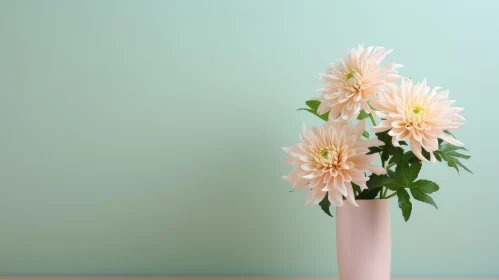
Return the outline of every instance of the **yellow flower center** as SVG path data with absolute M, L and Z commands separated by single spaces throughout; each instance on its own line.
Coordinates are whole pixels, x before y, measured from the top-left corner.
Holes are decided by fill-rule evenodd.
M 335 147 L 325 147 L 321 149 L 320 149 L 318 153 L 316 155 L 315 159 L 317 163 L 318 164 L 323 166 L 330 167 L 334 166 L 338 164 L 339 156 L 337 151 Z
M 328 150 L 324 150 L 320 153 L 323 158 L 326 159 L 328 158 L 329 152 Z
M 362 78 L 360 74 L 355 70 L 350 70 L 349 72 L 344 75 L 344 82 L 346 87 L 349 87 L 353 89 L 354 90 L 358 90 L 362 85 Z
M 349 72 L 345 75 L 345 80 L 348 81 L 350 79 L 354 78 L 355 74 L 355 73 L 353 70 Z
M 413 128 L 418 130 L 423 128 L 426 127 L 425 121 L 427 116 L 427 111 L 425 107 L 421 105 L 417 104 L 417 105 L 410 106 L 406 112 L 406 117 L 405 119 L 407 128 Z
M 420 105 L 416 105 L 414 106 L 413 106 L 412 110 L 414 114 L 419 114 L 426 109 Z

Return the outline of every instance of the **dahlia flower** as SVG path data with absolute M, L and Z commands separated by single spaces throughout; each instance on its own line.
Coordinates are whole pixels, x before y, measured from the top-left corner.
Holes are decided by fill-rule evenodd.
M 457 129 L 463 126 L 464 118 L 459 114 L 464 108 L 449 107 L 456 101 L 448 99 L 448 91 L 437 91 L 441 88 L 437 87 L 431 89 L 426 84 L 426 79 L 419 83 L 415 84 L 409 79 L 403 79 L 400 87 L 393 84 L 387 85 L 387 94 L 379 94 L 379 99 L 372 103 L 378 110 L 374 113 L 384 120 L 379 125 L 372 128 L 373 132 L 381 132 L 389 130 L 389 135 L 392 136 L 392 141 L 394 146 L 399 146 L 399 141 L 406 140 L 410 140 L 410 147 L 412 151 L 417 157 L 423 161 L 428 161 L 422 154 L 422 148 L 429 152 L 431 161 L 436 162 L 433 152 L 438 150 L 438 138 L 456 146 L 463 146 L 465 145 L 443 131 Z
M 355 200 L 355 195 L 352 187 L 352 183 L 359 185 L 361 189 L 367 189 L 366 182 L 369 178 L 364 173 L 371 172 L 378 174 L 385 174 L 386 170 L 382 167 L 370 164 L 379 155 L 375 154 L 367 155 L 368 147 L 383 145 L 378 139 L 362 140 L 360 138 L 365 128 L 365 121 L 361 121 L 355 125 L 342 122 L 327 122 L 324 126 L 307 130 L 304 124 L 300 137 L 302 142 L 293 147 L 282 148 L 293 157 L 285 159 L 285 162 L 294 165 L 294 170 L 287 176 L 282 177 L 292 183 L 296 188 L 304 186 L 304 190 L 310 189 L 306 205 L 310 204 L 315 199 L 315 205 L 323 200 L 327 192 L 329 201 L 336 206 L 343 206 L 343 196 L 354 206 L 358 206 Z
M 401 78 L 397 73 L 396 69 L 402 67 L 402 65 L 391 63 L 384 67 L 380 66 L 381 61 L 393 50 L 386 50 L 382 47 L 369 47 L 365 50 L 363 45 L 359 45 L 358 49 L 350 49 L 346 59 L 339 59 L 338 63 L 332 65 L 327 69 L 325 74 L 322 74 L 320 80 L 324 83 L 324 87 L 318 90 L 323 94 L 316 99 L 321 100 L 321 104 L 318 109 L 318 113 L 323 114 L 329 112 L 329 119 L 334 120 L 338 118 L 348 121 L 354 120 L 359 114 L 362 109 L 367 113 L 371 113 L 371 109 L 368 103 L 369 100 L 373 100 L 377 92 L 383 91 L 384 87 L 384 83 L 397 81 Z

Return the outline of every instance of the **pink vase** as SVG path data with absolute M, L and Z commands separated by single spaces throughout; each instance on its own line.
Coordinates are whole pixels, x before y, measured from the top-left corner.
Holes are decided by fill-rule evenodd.
M 390 211 L 390 201 L 386 199 L 377 199 L 373 200 L 357 200 L 359 207 L 353 206 L 346 202 L 343 207 L 337 207 L 336 214 L 336 232 L 337 252 L 339 275 L 340 280 L 390 280 L 391 256 L 391 234 Z

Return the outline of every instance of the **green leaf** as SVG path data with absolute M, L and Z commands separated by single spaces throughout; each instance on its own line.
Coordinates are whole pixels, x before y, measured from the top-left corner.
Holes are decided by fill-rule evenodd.
M 437 205 L 431 197 L 420 190 L 416 188 L 411 188 L 410 190 L 413 197 L 415 199 L 422 202 L 432 205 L 437 209 L 438 209 Z
M 467 159 L 471 158 L 471 156 L 462 154 L 454 151 L 453 151 L 446 153 L 446 156 L 450 156 L 458 158 Z
M 369 188 L 362 191 L 356 198 L 357 199 L 365 199 L 363 200 L 375 199 L 378 195 L 381 189 L 381 187 L 372 187 L 374 188 Z
M 466 148 L 452 145 L 450 144 L 443 144 L 439 149 L 439 151 L 446 153 L 454 151 L 462 150 L 469 151 Z
M 398 204 L 402 212 L 404 219 L 407 222 L 409 220 L 412 210 L 412 204 L 410 201 L 410 197 L 408 193 L 405 189 L 401 188 L 397 190 L 398 202 Z
M 362 191 L 358 185 L 352 182 L 351 185 L 352 183 L 352 187 L 354 191 L 356 194 L 357 195 L 359 195 Z
M 468 172 L 472 174 L 474 174 L 472 171 L 462 164 L 459 160 L 455 159 L 454 158 L 454 162 L 459 166 Z
M 384 186 L 388 183 L 390 183 L 393 179 L 389 177 L 386 175 L 380 175 L 372 174 L 366 184 L 369 186 L 367 187 L 380 187 Z
M 390 154 L 387 150 L 383 150 L 380 154 L 381 161 L 384 162 L 388 161 L 390 156 Z
M 315 100 L 308 100 L 307 102 L 306 100 L 306 105 L 310 108 L 316 111 L 319 107 L 321 103 L 321 101 Z
M 391 137 L 392 136 L 388 135 L 388 131 L 384 131 L 386 132 L 382 132 L 376 133 L 376 135 L 380 141 L 384 142 L 386 144 L 383 146 L 392 146 L 391 143 Z
M 328 121 L 328 113 L 321 115 L 320 115 L 315 111 L 311 109 L 305 108 L 301 108 L 296 110 L 304 110 L 309 112 L 320 118 L 325 121 Z
M 412 151 L 407 151 L 406 153 L 405 151 L 404 157 L 405 161 L 410 162 L 414 160 L 412 159 L 417 159 L 417 158 Z
M 442 159 L 439 153 L 433 152 L 435 153 L 433 153 L 437 161 L 441 162 L 442 160 Z
M 388 136 L 388 131 L 384 131 L 386 132 L 376 133 L 377 138 L 385 144 L 376 148 L 379 148 L 374 151 L 376 151 L 380 153 L 382 162 L 384 163 L 388 161 L 390 165 L 392 163 L 396 163 L 399 161 L 403 159 L 404 151 L 401 147 L 394 147 L 392 144 L 392 138 L 389 134 Z M 370 148 L 370 153 L 372 153 L 373 149 L 373 147 Z
M 375 146 L 371 147 L 369 147 L 369 152 L 366 154 L 372 154 L 382 152 L 383 150 L 382 148 Z
M 367 139 L 369 139 L 370 135 L 367 131 L 365 131 L 362 133 L 362 137 L 363 136 Z
M 460 174 L 460 171 L 455 161 L 453 160 L 451 161 L 449 161 L 447 162 L 448 166 L 453 168 L 457 170 L 455 171 L 459 172 L 457 173 Z
M 404 187 L 409 187 L 412 182 L 417 178 L 420 171 L 422 165 L 421 162 L 416 162 L 410 165 L 406 162 L 399 162 L 396 167 L 394 177 L 397 182 Z
M 444 130 L 443 132 L 450 135 L 454 138 L 456 138 L 454 134 L 453 134 L 448 130 Z
M 364 110 L 361 110 L 357 118 L 358 120 L 362 120 L 367 118 L 369 117 L 369 113 L 368 115 Z
M 370 187 L 367 189 L 361 190 L 361 188 L 356 184 L 352 182 L 352 186 L 356 195 L 356 199 L 367 200 L 376 198 L 379 193 L 381 189 L 381 187 Z
M 459 150 L 463 150 L 468 151 L 463 147 L 459 147 L 449 144 L 444 144 L 439 147 L 439 150 L 434 152 L 435 157 L 441 161 L 446 161 L 448 166 L 454 168 L 460 174 L 459 166 L 468 172 L 473 173 L 473 172 L 461 163 L 460 159 L 469 159 L 471 156 L 460 153 Z
M 328 121 L 328 117 L 329 113 L 327 113 L 320 115 L 317 111 L 321 103 L 320 101 L 316 100 L 308 100 L 310 101 L 306 101 L 306 105 L 310 108 L 301 108 L 297 110 L 304 110 L 309 112 L 315 115 L 325 121 Z
M 411 184 L 411 189 L 418 189 L 418 190 L 428 194 L 435 192 L 439 190 L 439 186 L 435 183 L 431 181 L 427 180 L 419 180 Z
M 412 151 L 406 151 L 404 155 L 404 159 L 410 163 L 419 162 L 421 162 L 422 161 L 418 158 L 416 156 Z M 423 149 L 422 151 L 422 155 L 428 160 L 430 160 L 430 153 Z
M 389 169 L 388 168 L 387 173 L 388 175 L 393 178 L 394 176 L 395 178 L 395 172 L 393 170 Z
M 359 195 L 358 199 L 370 200 L 375 199 L 378 195 L 381 189 L 381 187 L 376 187 L 378 188 L 368 189 L 365 190 Z
M 383 187 L 383 186 L 395 191 L 395 190 L 402 187 L 396 180 L 386 175 L 380 175 L 372 174 L 366 184 L 367 184 L 369 188 L 376 187 Z
M 328 199 L 328 194 L 326 194 L 326 195 L 322 201 L 319 204 L 321 208 L 325 213 L 331 217 L 333 217 L 333 216 L 330 211 L 330 206 L 331 204 L 329 200 Z
M 400 147 L 388 147 L 387 150 L 390 155 L 392 155 L 392 156 L 389 161 L 389 164 L 396 163 L 397 163 L 403 160 L 403 161 L 407 161 L 404 156 L 404 150 Z

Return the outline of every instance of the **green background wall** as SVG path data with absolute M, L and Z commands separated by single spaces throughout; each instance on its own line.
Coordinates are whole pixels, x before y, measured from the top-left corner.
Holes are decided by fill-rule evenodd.
M 380 45 L 396 50 L 387 59 L 406 65 L 400 73 L 416 80 L 426 77 L 430 85 L 448 87 L 457 106 L 463 106 L 467 124 L 457 135 L 473 153 L 469 165 L 476 175 L 458 174 L 444 165 L 425 164 L 423 176 L 442 185 L 435 198 L 440 210 L 415 202 L 412 219 L 406 224 L 393 200 L 393 275 L 499 276 L 497 153 L 498 64 L 499 22 L 496 1 L 323 1 L 219 1 L 0 1 L 0 274 L 53 275 L 336 275 L 335 220 L 324 215 L 317 206 L 303 207 L 305 193 L 289 193 L 291 186 L 280 178 L 291 169 L 280 161 L 285 155 L 279 148 L 297 143 L 302 122 L 312 125 L 321 123 L 305 112 L 294 111 L 316 95 L 318 73 L 357 44 Z

